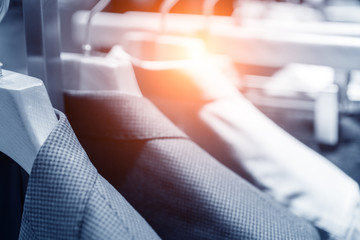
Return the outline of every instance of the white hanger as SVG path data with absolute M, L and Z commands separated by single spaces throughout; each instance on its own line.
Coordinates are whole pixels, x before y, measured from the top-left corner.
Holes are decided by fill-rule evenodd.
M 131 63 L 127 59 L 119 60 L 97 56 L 90 56 L 92 49 L 90 42 L 90 27 L 93 16 L 104 9 L 111 0 L 100 0 L 90 12 L 87 23 L 85 40 L 85 44 L 83 46 L 84 55 L 65 53 L 61 55 L 64 73 L 64 86 L 66 90 L 90 90 L 94 91 L 113 90 L 119 91 L 124 93 L 141 97 L 142 95 L 135 76 Z
M 166 17 L 167 15 L 174 6 L 179 0 L 166 0 L 161 4 L 160 9 L 161 16 L 160 25 L 160 33 L 165 33 L 166 29 Z
M 179 0 L 166 0 L 160 5 L 161 18 L 160 25 L 161 23 L 160 30 L 161 34 L 166 32 L 166 16 Z M 216 5 L 219 0 L 204 0 L 203 7 L 203 13 L 205 17 L 205 21 L 204 26 L 205 31 L 208 31 L 209 29 L 210 22 L 210 18 L 213 14 L 215 5 Z
M 204 0 L 203 9 L 203 14 L 205 17 L 205 25 L 204 27 L 206 32 L 208 32 L 210 28 L 210 18 L 214 13 L 214 8 L 217 3 L 220 0 Z
M 166 16 L 172 8 L 179 0 L 165 0 L 162 4 L 160 8 L 162 19 L 161 17 L 160 33 L 140 32 L 130 32 L 123 35 L 121 45 L 114 45 L 108 55 L 108 57 L 116 59 L 128 59 L 134 66 L 146 69 L 159 70 L 166 68 L 178 68 L 182 66 L 185 67 L 193 62 L 188 60 L 194 60 L 203 57 L 205 52 L 205 43 L 200 39 L 170 35 L 165 35 L 165 26 Z
M 42 81 L 38 79 L 24 75 L 9 71 L 2 71 L 0 66 L 0 151 L 7 155 L 19 164 L 26 172 L 30 174 L 34 162 L 41 147 L 57 123 L 57 119 L 44 85 Z
M 93 56 L 89 56 L 85 57 L 81 54 L 67 53 L 62 53 L 61 56 L 64 83 L 63 84 L 65 90 L 111 91 L 116 91 L 140 97 L 143 96 L 138 85 L 133 68 L 129 60 L 125 59 L 117 59 Z
M 201 39 L 171 35 L 165 35 L 166 15 L 170 12 L 172 8 L 179 0 L 165 0 L 161 5 L 160 9 L 162 18 L 161 17 L 160 33 L 138 32 L 131 32 L 124 34 L 122 41 L 121 46 L 116 46 L 110 51 L 109 56 L 120 58 L 125 55 L 120 52 L 125 51 L 128 55 L 133 64 L 138 65 L 147 61 L 171 61 L 174 63 L 179 61 L 190 60 L 200 57 L 203 57 L 205 50 L 205 44 Z M 205 0 L 204 2 L 203 11 L 206 18 L 205 20 L 213 14 L 213 8 L 219 0 Z M 208 25 L 204 25 L 205 30 L 207 30 Z
M 170 35 L 160 35 L 156 33 L 142 32 L 130 32 L 125 34 L 124 34 L 121 45 L 125 52 L 131 56 L 140 60 L 147 61 L 172 61 L 185 60 L 197 58 L 203 56 L 205 52 L 205 46 L 204 42 L 200 39 L 195 38 L 178 36 Z M 110 51 L 109 55 L 112 55 L 112 51 Z

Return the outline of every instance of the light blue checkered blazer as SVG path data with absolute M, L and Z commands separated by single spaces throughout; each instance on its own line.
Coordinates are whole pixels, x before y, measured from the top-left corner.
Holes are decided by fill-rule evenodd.
M 146 222 L 104 178 L 99 175 L 76 138 L 64 114 L 58 111 L 59 120 L 58 124 L 40 150 L 34 164 L 29 180 L 25 201 L 19 239 L 127 239 L 159 239 L 157 235 Z

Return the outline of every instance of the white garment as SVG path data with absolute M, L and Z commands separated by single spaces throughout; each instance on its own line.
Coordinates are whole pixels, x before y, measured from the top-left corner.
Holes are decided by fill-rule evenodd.
M 223 141 L 227 143 L 228 149 L 228 157 L 239 164 L 269 194 L 289 209 L 295 214 L 308 220 L 318 227 L 327 231 L 336 239 L 346 239 L 349 229 L 356 223 L 353 219 L 355 210 L 359 202 L 359 188 L 357 183 L 326 159 L 298 141 L 271 121 L 244 98 L 240 97 L 232 99 L 217 100 L 204 106 L 200 112 L 200 117 L 217 135 Z

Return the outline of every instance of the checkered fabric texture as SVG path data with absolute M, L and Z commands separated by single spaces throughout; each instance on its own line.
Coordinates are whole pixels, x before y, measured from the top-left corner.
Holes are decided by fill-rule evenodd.
M 157 235 L 146 222 L 106 180 L 99 175 L 76 138 L 64 114 L 57 112 L 59 119 L 58 124 L 52 132 L 40 150 L 34 164 L 29 180 L 25 199 L 24 210 L 20 232 L 20 239 L 137 239 L 159 239 Z
M 191 141 L 168 120 L 146 99 L 112 92 L 83 92 L 69 91 L 65 97 L 66 110 L 69 120 L 91 160 L 101 173 L 142 215 L 162 238 L 167 239 L 245 239 L 278 240 L 301 239 L 306 240 L 319 239 L 319 235 L 313 227 L 303 220 L 294 216 L 234 173 L 222 165 Z

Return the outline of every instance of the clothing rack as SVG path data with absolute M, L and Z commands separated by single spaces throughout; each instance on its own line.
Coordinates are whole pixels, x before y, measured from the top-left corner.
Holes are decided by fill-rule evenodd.
M 58 0 L 23 0 L 23 6 L 24 22 L 26 42 L 28 66 L 28 74 L 42 80 L 47 88 L 49 96 L 54 107 L 63 111 L 62 79 L 62 71 L 60 57 L 60 28 L 58 8 Z

